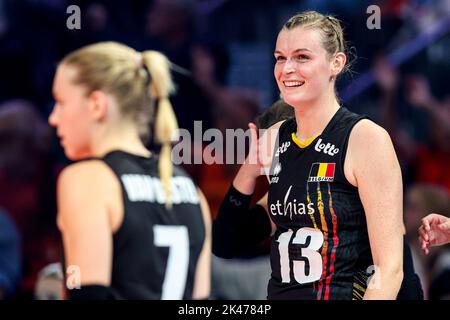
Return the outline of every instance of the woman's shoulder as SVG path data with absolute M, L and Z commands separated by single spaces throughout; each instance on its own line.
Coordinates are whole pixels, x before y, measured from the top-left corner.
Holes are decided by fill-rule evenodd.
M 262 129 L 262 132 L 260 132 L 260 137 L 264 139 L 264 136 L 271 137 L 275 136 L 294 124 L 295 124 L 295 118 L 290 118 L 288 119 L 279 121 L 270 126 L 270 127 L 266 129 Z
M 58 187 L 61 186 L 73 188 L 81 187 L 81 188 L 89 186 L 91 188 L 105 184 L 112 183 L 116 178 L 112 170 L 104 161 L 97 159 L 90 159 L 73 163 L 64 168 L 61 172 L 58 178 Z
M 76 176 L 80 174 L 83 175 L 92 174 L 97 175 L 108 171 L 109 167 L 105 162 L 100 159 L 87 159 L 85 160 L 77 161 L 67 166 L 62 170 L 60 175 L 71 176 Z
M 351 140 L 358 144 L 362 144 L 367 146 L 369 144 L 386 141 L 390 141 L 390 137 L 388 132 L 381 126 L 369 119 L 362 119 L 356 123 L 353 128 L 351 132 Z
M 112 203 L 115 204 L 115 195 L 120 196 L 120 185 L 118 180 L 112 171 L 103 161 L 96 159 L 91 159 L 74 163 L 64 168 L 58 178 L 57 192 L 58 198 L 58 216 L 57 221 L 61 231 L 72 225 L 77 225 L 83 221 L 89 221 L 95 217 L 100 217 L 108 211 L 103 209 Z
M 348 156 L 352 163 L 359 167 L 370 169 L 377 162 L 376 159 L 389 163 L 396 157 L 392 141 L 387 131 L 383 127 L 368 119 L 363 119 L 355 125 L 350 135 L 349 141 L 348 154 L 351 156 Z
M 281 128 L 285 128 L 294 125 L 296 125 L 295 117 L 290 117 L 290 118 L 283 120 L 277 122 L 270 127 L 268 128 L 271 129 L 280 130 Z

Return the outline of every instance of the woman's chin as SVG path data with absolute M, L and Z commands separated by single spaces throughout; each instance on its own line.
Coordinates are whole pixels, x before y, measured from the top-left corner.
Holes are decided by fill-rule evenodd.
M 287 96 L 283 96 L 283 100 L 288 104 L 294 107 L 300 106 L 304 103 L 304 99 L 300 97 L 292 95 L 285 95 Z
M 81 159 L 81 158 L 76 155 L 70 154 L 72 153 L 65 152 L 66 157 L 70 160 L 73 161 L 77 161 Z
M 89 155 L 71 150 L 67 148 L 65 148 L 65 155 L 68 159 L 72 161 L 76 161 L 88 158 L 89 156 Z
M 300 93 L 296 94 L 289 94 L 283 95 L 283 100 L 288 104 L 294 107 L 300 107 L 305 106 L 311 104 L 314 100 L 314 99 L 310 97 L 307 97 L 303 94 Z

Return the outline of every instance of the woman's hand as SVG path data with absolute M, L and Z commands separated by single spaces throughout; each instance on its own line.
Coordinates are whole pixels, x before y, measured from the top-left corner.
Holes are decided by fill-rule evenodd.
M 249 153 L 246 158 L 244 162 L 240 168 L 233 182 L 233 186 L 239 191 L 245 194 L 249 195 L 253 193 L 255 186 L 256 180 L 262 171 L 262 166 L 259 153 L 260 149 L 257 128 L 254 123 L 249 123 L 248 125 L 250 132 L 250 142 Z
M 444 244 L 450 242 L 450 218 L 434 213 L 429 215 L 422 219 L 422 224 L 419 229 L 419 239 L 421 247 L 425 254 L 429 255 L 429 248 L 432 246 L 436 246 Z

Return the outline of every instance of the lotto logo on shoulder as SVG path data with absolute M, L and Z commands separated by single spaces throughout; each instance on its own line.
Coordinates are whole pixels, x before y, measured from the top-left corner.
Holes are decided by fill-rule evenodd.
M 332 156 L 336 155 L 339 151 L 339 148 L 336 148 L 335 145 L 328 143 L 322 142 L 322 141 L 321 137 L 317 142 L 315 146 L 315 150 L 318 152 L 322 152 L 331 156 Z
M 334 180 L 335 168 L 335 163 L 313 163 L 311 167 L 310 173 L 309 175 L 308 182 L 333 182 Z
M 283 142 L 282 144 L 277 150 L 275 154 L 275 157 L 279 157 L 280 154 L 286 152 L 288 147 L 290 146 L 290 141 L 286 141 L 288 142 Z

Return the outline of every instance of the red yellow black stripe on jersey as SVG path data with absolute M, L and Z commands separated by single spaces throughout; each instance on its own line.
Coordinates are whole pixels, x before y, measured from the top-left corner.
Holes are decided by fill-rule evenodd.
M 313 163 L 311 167 L 308 182 L 317 182 L 317 205 L 320 216 L 320 228 L 324 236 L 324 241 L 321 252 L 323 260 L 323 265 L 322 276 L 318 283 L 317 294 L 318 299 L 330 300 L 330 284 L 332 276 L 334 273 L 334 268 L 336 253 L 336 249 L 339 243 L 339 238 L 337 232 L 337 225 L 338 223 L 333 204 L 332 196 L 329 182 L 334 181 L 335 163 Z M 329 201 L 328 205 L 332 222 L 332 227 L 329 231 L 326 220 L 322 192 L 320 182 L 322 181 L 327 182 Z M 318 225 L 313 215 L 310 215 L 314 228 L 319 229 Z M 332 232 L 332 242 L 333 242 L 330 252 L 329 249 L 330 245 L 328 239 L 329 232 Z M 307 184 L 307 198 L 309 204 L 310 202 L 309 187 Z

